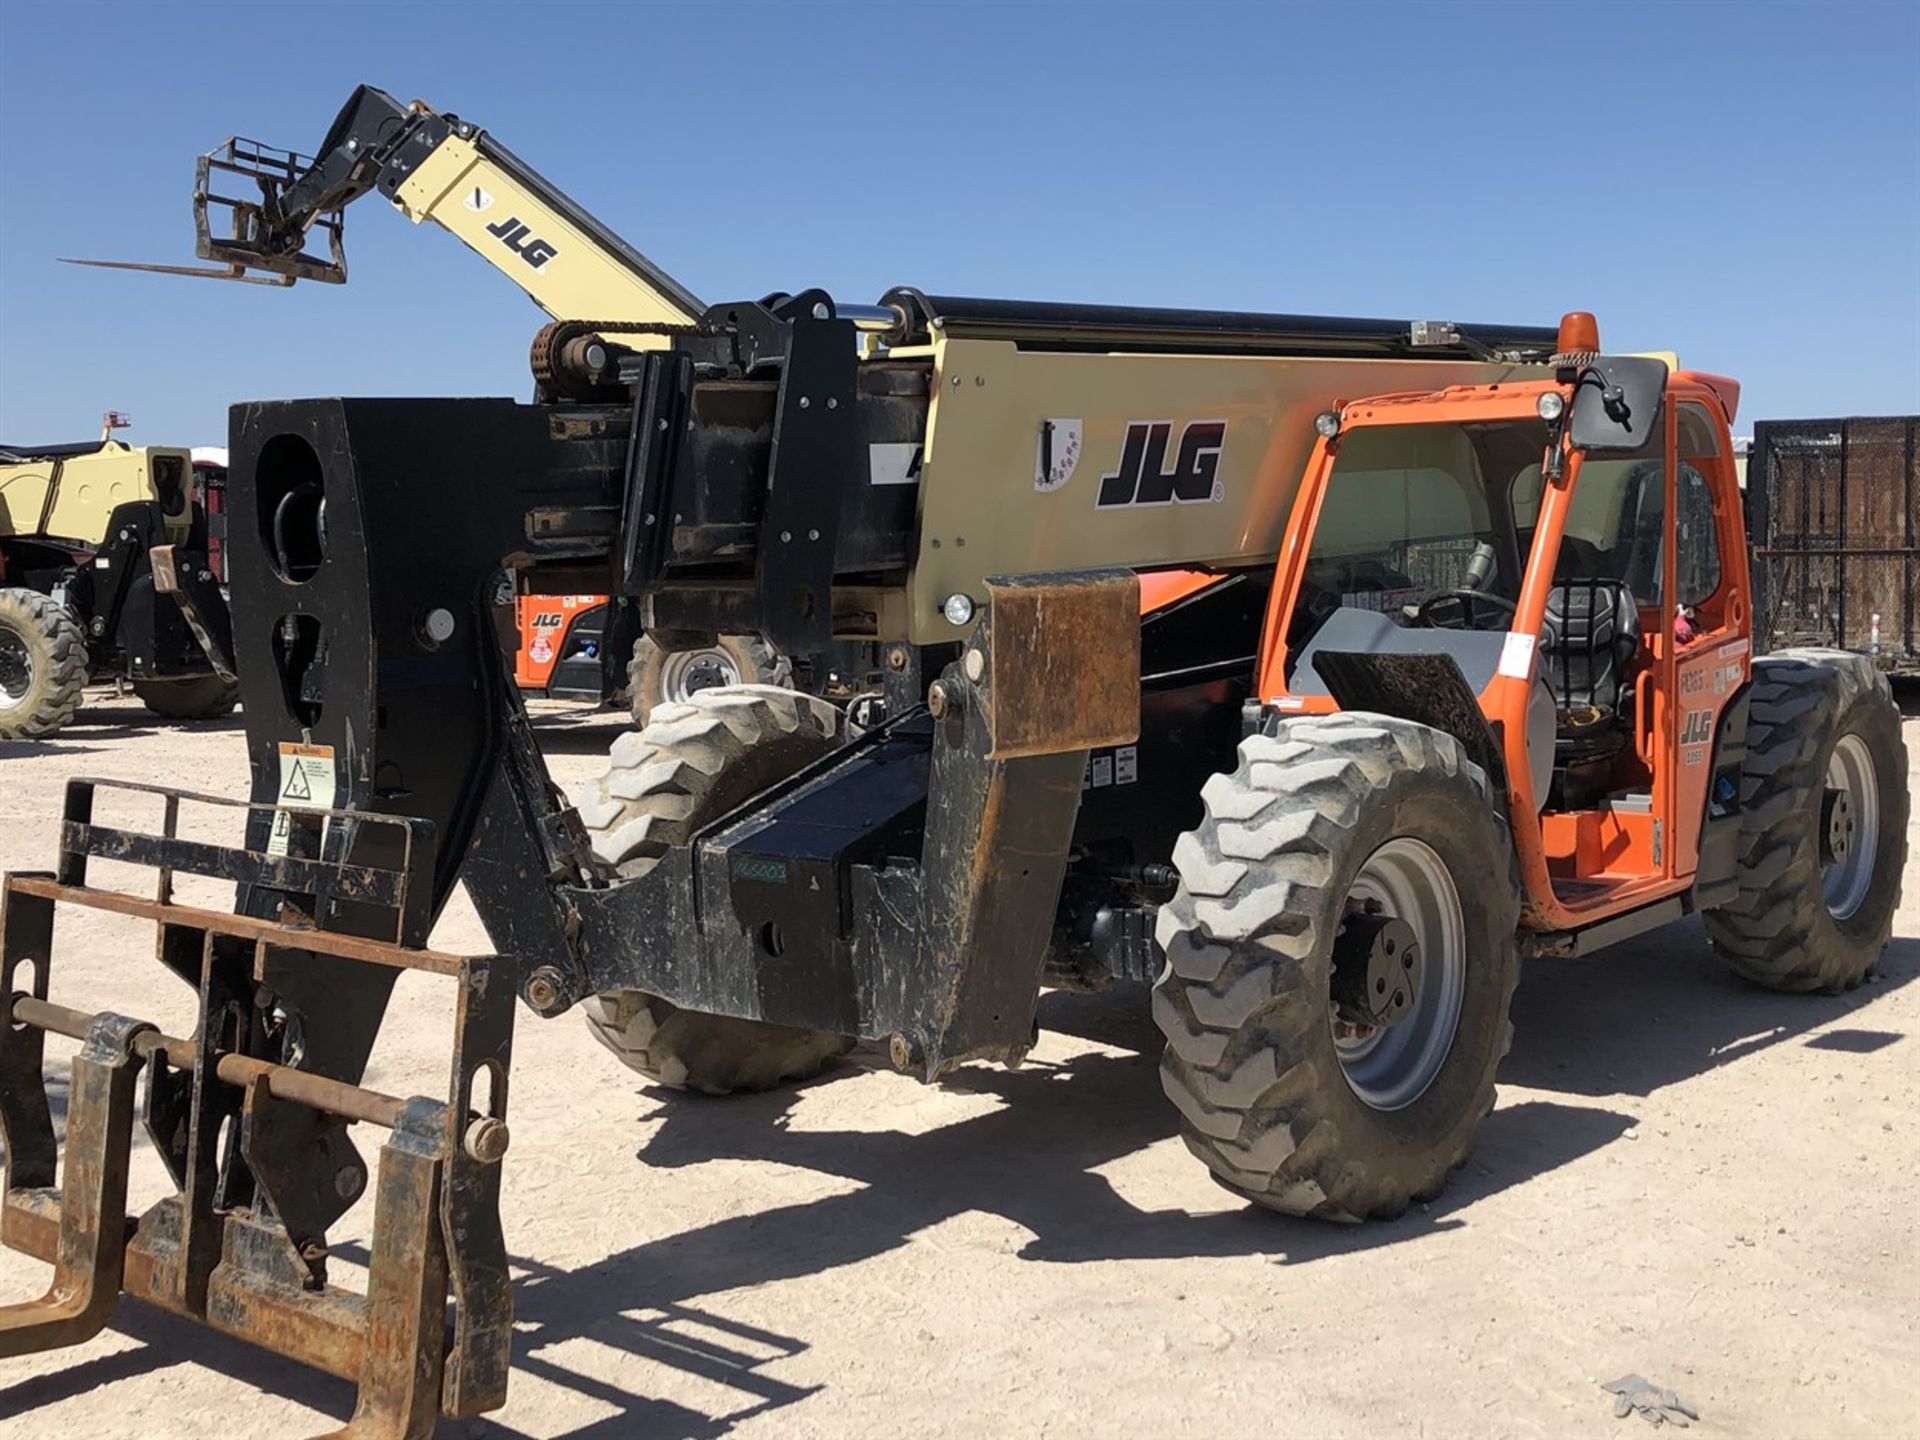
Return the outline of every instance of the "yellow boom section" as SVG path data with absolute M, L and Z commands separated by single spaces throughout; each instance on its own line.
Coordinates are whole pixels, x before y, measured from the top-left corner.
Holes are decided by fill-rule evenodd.
M 544 190 L 530 172 L 516 173 L 472 140 L 449 134 L 392 193 L 397 207 L 415 224 L 430 220 L 453 233 L 525 291 L 554 318 L 685 324 L 698 318 L 697 303 L 666 278 L 604 231 L 596 235 L 574 219 L 581 213 Z

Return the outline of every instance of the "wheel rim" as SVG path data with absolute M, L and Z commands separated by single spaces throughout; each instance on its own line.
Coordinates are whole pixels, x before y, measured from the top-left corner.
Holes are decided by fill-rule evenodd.
M 1822 855 L 1830 858 L 1823 868 L 1822 883 L 1826 906 L 1835 919 L 1846 919 L 1857 911 L 1869 891 L 1878 848 L 1879 802 L 1874 761 L 1863 739 L 1856 734 L 1842 735 L 1829 759 L 1826 775 L 1826 796 L 1820 812 L 1827 832 L 1822 836 Z
M 1346 907 L 1349 914 L 1391 916 L 1407 923 L 1419 947 L 1419 979 L 1408 1015 L 1397 1023 L 1370 1027 L 1345 1021 L 1330 1005 L 1330 1019 L 1337 1056 L 1350 1089 L 1371 1108 L 1388 1111 L 1406 1107 L 1426 1091 L 1443 1068 L 1457 1029 L 1465 987 L 1465 923 L 1456 886 L 1444 862 L 1430 846 L 1412 837 L 1398 837 L 1383 844 L 1365 861 L 1350 890 Z
M 662 671 L 662 698 L 669 702 L 683 702 L 700 691 L 721 686 L 739 684 L 741 677 L 736 661 L 725 650 L 713 647 L 671 651 L 666 655 Z
M 33 668 L 31 656 L 24 640 L 10 629 L 0 627 L 0 710 L 15 708 L 25 700 L 33 678 Z

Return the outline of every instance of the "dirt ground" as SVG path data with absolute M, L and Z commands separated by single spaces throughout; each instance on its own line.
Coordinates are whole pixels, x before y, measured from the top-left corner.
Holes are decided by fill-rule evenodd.
M 715 1102 L 650 1089 L 589 1040 L 578 1017 L 519 1019 L 503 1214 L 518 1275 L 515 1374 L 505 1410 L 447 1431 L 472 1436 L 648 1437 L 1414 1435 L 1637 1436 L 1638 1421 L 1615 1421 L 1598 1383 L 1632 1370 L 1681 1390 L 1709 1435 L 1920 1435 L 1920 984 L 1920 886 L 1911 874 L 1893 945 L 1873 982 L 1844 997 L 1776 997 L 1723 974 L 1692 922 L 1585 961 L 1533 963 L 1516 998 L 1516 1040 L 1476 1153 L 1439 1201 L 1391 1224 L 1341 1229 L 1253 1212 L 1213 1185 L 1178 1140 L 1155 1074 L 1159 1044 L 1140 991 L 1042 1000 L 1043 1042 L 1023 1069 L 968 1068 L 939 1088 L 859 1069 L 779 1094 Z M 351 1411 L 350 1387 L 127 1301 L 106 1333 L 79 1349 L 0 1364 L 0 1436 L 280 1437 L 330 1429 Z M 135 703 L 102 701 L 56 743 L 0 745 L 0 868 L 49 868 L 64 778 L 92 773 L 244 794 L 239 722 L 156 729 Z M 54 958 L 53 999 L 189 1025 L 189 994 L 151 959 L 151 941 L 130 923 L 66 914 Z M 405 979 L 368 1082 L 391 1093 L 444 1093 L 445 982 Z M 553 705 L 537 717 L 557 777 L 570 785 L 596 772 L 617 725 Z M 46 1271 L 12 1252 L 0 1257 L 0 1302 L 38 1295 Z M 480 950 L 486 939 L 462 896 L 435 935 L 442 949 Z M 136 1207 L 165 1187 L 156 1155 L 136 1156 Z M 371 1220 L 364 1202 L 336 1233 L 350 1255 Z

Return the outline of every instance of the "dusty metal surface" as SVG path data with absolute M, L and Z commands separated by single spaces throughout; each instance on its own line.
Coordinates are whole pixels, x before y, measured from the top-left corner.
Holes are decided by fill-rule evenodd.
M 176 559 L 176 545 L 155 546 L 148 552 L 156 592 L 172 597 L 193 636 L 220 677 L 232 684 L 237 679 L 231 652 L 231 617 L 212 570 L 196 564 L 190 555 L 183 567 Z
M 289 937 L 298 937 L 298 949 L 309 953 L 331 955 L 360 962 L 447 975 L 456 974 L 464 957 L 411 949 L 337 933 L 279 925 L 249 917 L 156 901 L 111 891 L 61 885 L 46 876 L 11 875 L 9 891 L 58 899 L 63 903 L 200 930 L 244 940 L 290 948 Z
M 145 1026 L 120 1015 L 102 1014 L 91 1018 L 85 1047 L 71 1063 L 65 1157 L 53 1244 L 54 1274 L 48 1291 L 38 1300 L 0 1307 L 0 1357 L 7 1358 L 79 1343 L 98 1333 L 110 1317 L 120 1293 L 126 1241 L 124 1214 L 138 1060 L 132 1043 Z
M 180 795 L 166 795 L 164 836 L 92 827 L 90 786 L 70 790 L 60 870 L 83 880 L 88 857 L 142 860 L 163 869 L 158 898 L 121 894 L 39 876 L 8 875 L 0 908 L 0 1122 L 7 1158 L 0 1241 L 55 1267 L 41 1299 L 0 1309 L 0 1357 L 75 1345 L 105 1327 L 122 1292 L 356 1384 L 355 1411 L 337 1435 L 382 1440 L 429 1436 L 441 1414 L 474 1416 L 505 1402 L 513 1311 L 498 1213 L 515 987 L 490 957 L 458 957 L 296 925 L 175 905 L 166 900 L 172 867 L 242 879 L 275 857 L 176 839 Z M 296 958 L 300 965 L 388 977 L 405 968 L 446 975 L 459 985 L 447 1098 L 397 1098 L 351 1083 L 359 1065 L 294 1012 L 268 982 Z M 56 915 L 62 903 L 155 921 L 160 962 L 196 988 L 200 1015 L 193 1036 L 182 1038 L 112 1013 L 91 1014 L 47 1000 Z M 387 1130 L 374 1172 L 375 1218 L 365 1297 L 328 1283 L 326 1228 L 370 1182 L 344 1131 L 353 1122 Z M 136 1218 L 125 1213 L 135 1113 L 139 1113 L 177 1189 Z M 68 1077 L 65 1152 L 54 1189 L 56 1143 L 43 1063 L 46 1033 L 85 1039 Z M 406 905 L 405 875 L 391 873 L 378 895 L 396 910 Z M 276 869 L 278 884 L 327 880 Z
M 994 638 L 986 696 L 993 759 L 1008 759 L 1132 742 L 1140 725 L 1140 634 L 1138 577 L 1131 571 L 1092 571 L 1069 574 L 990 579 L 987 583 Z

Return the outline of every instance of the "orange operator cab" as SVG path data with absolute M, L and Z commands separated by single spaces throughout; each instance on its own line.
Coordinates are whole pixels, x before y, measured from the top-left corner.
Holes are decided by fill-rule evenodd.
M 1733 380 L 1671 368 L 1660 358 L 1613 359 L 1604 375 L 1581 363 L 1599 352 L 1592 316 L 1567 317 L 1552 378 L 1355 399 L 1324 415 L 1278 563 L 1257 672 L 1258 695 L 1281 714 L 1370 708 L 1363 693 L 1343 693 L 1343 655 L 1395 656 L 1405 689 L 1396 708 L 1478 709 L 1489 776 L 1504 789 L 1524 896 L 1523 923 L 1531 931 L 1576 932 L 1643 909 L 1650 924 L 1671 916 L 1675 897 L 1708 904 L 1732 882 L 1743 742 L 1744 711 L 1729 704 L 1748 682 L 1751 654 L 1749 577 L 1730 430 L 1740 391 Z

